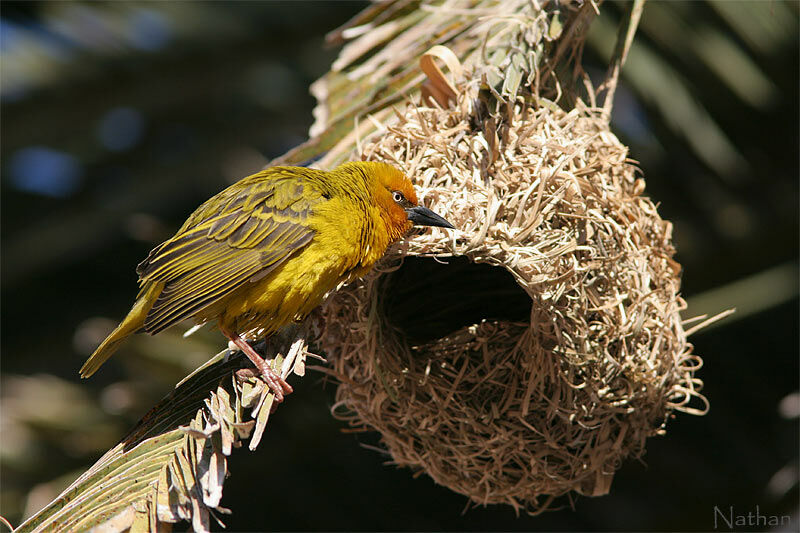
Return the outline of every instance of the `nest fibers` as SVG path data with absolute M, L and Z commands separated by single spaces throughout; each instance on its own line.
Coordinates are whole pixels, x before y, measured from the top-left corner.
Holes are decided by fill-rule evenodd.
M 600 495 L 608 492 L 614 472 L 626 457 L 642 455 L 647 437 L 662 433 L 672 410 L 703 414 L 707 405 L 699 390 L 703 384 L 693 376 L 703 363 L 687 343 L 679 312 L 686 305 L 679 295 L 680 267 L 672 258 L 671 224 L 661 219 L 651 199 L 641 196 L 645 186 L 623 147 L 598 112 L 580 107 L 570 112 L 518 101 L 501 117 L 480 119 L 475 89 L 463 91 L 451 109 L 408 105 L 395 122 L 361 143 L 362 158 L 392 162 L 414 178 L 423 203 L 451 221 L 460 231 L 428 230 L 394 249 L 370 277 L 341 290 L 327 302 L 321 347 L 332 361 L 339 383 L 334 413 L 354 426 L 378 430 L 395 463 L 428 473 L 435 481 L 482 504 L 506 503 L 534 514 L 547 508 L 556 497 L 573 493 Z M 508 270 L 531 302 L 530 321 L 483 320 L 421 345 L 409 345 L 408 336 L 397 331 L 385 311 L 386 283 L 407 256 L 436 256 L 440 262 L 453 255 Z M 415 296 L 420 321 L 425 321 L 425 294 Z M 455 306 L 477 286 L 449 295 Z M 701 408 L 690 407 L 692 398 L 700 398 Z M 429 283 L 427 294 L 438 289 Z

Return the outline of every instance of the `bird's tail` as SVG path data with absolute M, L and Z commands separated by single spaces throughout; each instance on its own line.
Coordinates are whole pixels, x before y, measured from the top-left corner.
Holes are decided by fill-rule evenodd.
M 163 283 L 154 283 L 150 282 L 143 288 L 129 313 L 98 347 L 80 369 L 80 378 L 87 378 L 94 374 L 104 362 L 112 356 L 127 337 L 140 329 L 144 324 L 147 314 L 163 288 Z

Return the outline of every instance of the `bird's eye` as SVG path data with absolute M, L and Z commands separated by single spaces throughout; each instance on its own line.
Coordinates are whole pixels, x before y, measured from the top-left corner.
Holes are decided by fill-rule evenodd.
M 401 192 L 397 191 L 393 191 L 392 194 L 393 196 L 393 200 L 398 203 L 405 201 L 405 197 L 404 196 Z

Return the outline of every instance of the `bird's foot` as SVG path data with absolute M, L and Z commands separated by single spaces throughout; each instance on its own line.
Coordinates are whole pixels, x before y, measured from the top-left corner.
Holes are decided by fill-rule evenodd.
M 280 376 L 269 367 L 269 363 L 265 361 L 266 371 L 254 368 L 243 368 L 236 371 L 236 377 L 242 380 L 246 380 L 259 377 L 263 378 L 270 390 L 274 394 L 276 404 L 282 402 L 285 396 L 293 392 L 293 388 Z
M 263 359 L 248 343 L 236 334 L 220 328 L 229 340 L 248 357 L 257 369 L 243 369 L 236 372 L 239 377 L 245 377 L 249 373 L 244 371 L 249 371 L 250 376 L 255 376 L 257 370 L 275 396 L 275 402 L 279 403 L 283 401 L 285 395 L 292 393 L 293 389 L 286 380 L 273 370 L 268 362 Z
M 274 371 L 265 360 L 261 370 L 261 375 L 275 396 L 275 401 L 279 403 L 283 401 L 284 396 L 292 393 L 293 389 L 284 378 Z

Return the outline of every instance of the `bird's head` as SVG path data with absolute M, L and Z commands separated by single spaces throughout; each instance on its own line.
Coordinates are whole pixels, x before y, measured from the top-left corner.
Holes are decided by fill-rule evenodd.
M 454 229 L 454 226 L 442 217 L 426 207 L 419 205 L 415 190 L 411 182 L 405 174 L 393 166 L 385 163 L 377 162 L 358 162 L 345 164 L 355 166 L 365 175 L 372 198 L 386 221 L 392 241 L 399 239 L 413 226 L 433 226 Z

